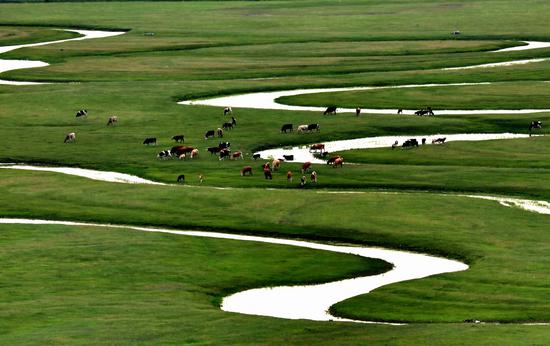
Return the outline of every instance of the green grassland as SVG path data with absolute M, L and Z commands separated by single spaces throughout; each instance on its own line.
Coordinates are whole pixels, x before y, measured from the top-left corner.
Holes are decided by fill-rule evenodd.
M 0 86 L 0 162 L 26 162 L 117 171 L 171 184 L 183 172 L 187 186 L 138 186 L 98 182 L 58 174 L 0 170 L 0 216 L 41 218 L 221 231 L 407 249 L 463 260 L 471 266 L 467 271 L 391 285 L 333 306 L 336 315 L 371 320 L 413 322 L 403 327 L 285 320 L 220 312 L 219 299 L 227 293 L 250 287 L 324 281 L 382 270 L 384 264 L 354 257 L 286 247 L 82 227 L 1 225 L 0 231 L 0 310 L 0 344 L 176 343 L 181 344 L 469 344 L 489 345 L 548 344 L 550 336 L 549 326 L 524 326 L 516 322 L 550 322 L 548 263 L 548 216 L 445 193 L 482 193 L 550 200 L 549 138 L 453 143 L 410 150 L 357 150 L 341 153 L 351 164 L 339 169 L 318 165 L 319 184 L 302 189 L 285 181 L 286 170 L 299 171 L 300 164 L 285 162 L 272 181 L 265 180 L 251 154 L 260 149 L 370 136 L 481 132 L 528 132 L 528 123 L 536 118 L 544 122 L 539 134 L 549 134 L 550 114 L 452 115 L 429 117 L 342 114 L 326 117 L 315 112 L 233 109 L 239 125 L 222 138 L 245 153 L 245 160 L 220 161 L 205 150 L 219 141 L 203 139 L 204 132 L 227 121 L 221 108 L 177 105 L 177 100 L 258 91 L 315 87 L 378 86 L 431 83 L 496 82 L 492 85 L 380 90 L 299 96 L 283 100 L 294 104 L 405 108 L 423 107 L 465 109 L 550 108 L 547 99 L 550 61 L 500 68 L 444 71 L 440 68 L 550 56 L 550 49 L 497 53 L 488 51 L 520 44 L 518 40 L 550 41 L 547 19 L 550 3 L 534 0 L 452 1 L 310 1 L 91 2 L 0 4 L 0 46 L 75 37 L 72 33 L 51 29 L 70 28 L 125 30 L 125 35 L 15 50 L 1 55 L 2 59 L 45 60 L 49 67 L 5 72 L 1 79 L 57 82 L 39 86 Z M 200 148 L 200 158 L 193 160 L 157 160 L 155 154 L 174 145 L 171 136 L 184 133 L 186 144 Z M 278 133 L 282 123 L 321 123 L 321 132 L 304 135 Z M 253 177 L 238 176 L 244 164 L 254 166 Z M 68 131 L 78 134 L 75 144 L 62 143 Z M 158 146 L 142 146 L 144 137 L 158 137 Z M 467 319 L 504 323 L 474 325 L 461 323 Z M 74 118 L 76 110 L 89 109 L 88 118 Z M 110 115 L 120 117 L 117 126 L 105 126 Z M 339 190 L 359 190 L 362 194 L 331 194 Z M 207 178 L 198 188 L 199 173 Z

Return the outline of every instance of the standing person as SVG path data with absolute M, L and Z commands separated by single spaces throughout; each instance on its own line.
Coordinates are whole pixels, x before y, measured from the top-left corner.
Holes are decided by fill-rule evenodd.
M 288 171 L 287 174 L 287 181 L 288 183 L 292 183 L 293 178 L 293 174 L 292 171 Z

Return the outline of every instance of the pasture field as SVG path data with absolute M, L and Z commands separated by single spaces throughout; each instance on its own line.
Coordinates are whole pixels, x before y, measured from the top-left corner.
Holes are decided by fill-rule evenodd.
M 283 344 L 342 344 L 541 345 L 550 343 L 550 326 L 524 323 L 550 323 L 549 216 L 459 195 L 474 193 L 550 201 L 550 141 L 547 136 L 482 142 L 455 142 L 406 150 L 388 148 L 344 151 L 345 167 L 315 166 L 320 182 L 298 189 L 300 163 L 284 162 L 272 180 L 264 179 L 260 166 L 265 160 L 254 161 L 250 155 L 262 149 L 372 136 L 471 133 L 528 133 L 528 124 L 535 119 L 544 122 L 537 134 L 549 135 L 550 113 L 514 114 L 437 115 L 437 109 L 494 109 L 549 108 L 550 61 L 504 67 L 446 71 L 441 68 L 550 57 L 550 48 L 494 53 L 489 51 L 519 45 L 521 40 L 550 41 L 550 27 L 546 25 L 550 2 L 531 0 L 452 1 L 421 0 L 407 1 L 259 1 L 0 3 L 0 46 L 72 38 L 75 34 L 54 28 L 125 30 L 124 35 L 20 49 L 0 55 L 1 59 L 44 60 L 51 66 L 1 73 L 0 79 L 53 82 L 36 86 L 0 85 L 0 161 L 79 167 L 132 174 L 173 185 L 178 175 L 186 174 L 185 186 L 154 186 L 105 183 L 66 175 L 0 169 L 0 216 L 196 229 L 349 244 L 373 245 L 440 255 L 466 262 L 469 270 L 390 285 L 332 306 L 333 315 L 372 321 L 408 322 L 403 326 L 289 320 L 227 313 L 218 309 L 222 296 L 248 288 L 321 282 L 387 271 L 389 263 L 346 255 L 272 245 L 104 229 L 96 227 L 0 225 L 0 344 Z M 328 87 L 493 82 L 485 85 L 310 94 L 283 98 L 282 102 L 300 105 L 383 108 L 417 108 L 432 105 L 436 117 L 340 114 L 326 117 L 316 112 L 234 108 L 237 126 L 219 138 L 204 140 L 204 133 L 231 119 L 218 107 L 177 105 L 178 100 L 260 91 Z M 199 148 L 199 159 L 159 160 L 156 153 L 174 146 L 171 136 L 185 134 L 185 144 Z M 245 154 L 244 160 L 220 160 L 205 150 L 223 140 Z M 321 132 L 303 134 L 278 132 L 282 124 L 321 124 Z M 239 172 L 245 164 L 253 166 L 253 177 L 240 177 Z M 76 143 L 63 144 L 64 136 L 76 131 Z M 145 137 L 157 137 L 157 146 L 142 145 Z M 116 126 L 106 126 L 109 115 L 119 116 Z M 75 118 L 76 110 L 89 109 L 87 118 Z M 285 181 L 288 169 L 295 173 L 293 184 Z M 473 325 L 464 320 L 484 321 Z

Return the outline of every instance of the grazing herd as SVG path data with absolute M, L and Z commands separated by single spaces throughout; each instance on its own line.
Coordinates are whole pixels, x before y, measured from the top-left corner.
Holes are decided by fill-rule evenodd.
M 199 149 L 191 146 L 177 145 L 157 153 L 157 158 L 162 160 L 176 158 L 182 160 L 186 158 L 194 159 L 199 157 Z M 220 161 L 228 158 L 232 160 L 240 159 L 244 161 L 244 155 L 242 151 L 231 151 L 230 142 L 224 141 L 215 146 L 208 147 L 207 151 L 212 155 L 218 155 Z M 265 179 L 272 180 L 273 176 L 272 172 L 280 171 L 282 161 L 294 161 L 294 155 L 284 155 L 279 159 L 274 159 L 270 162 L 262 164 L 261 168 Z M 205 140 L 216 137 L 223 138 L 224 132 L 232 130 L 237 124 L 235 117 L 231 116 L 231 121 L 227 121 L 215 130 L 207 130 L 204 136 Z M 320 132 L 320 123 L 298 125 L 296 132 L 301 134 L 315 132 Z M 326 157 L 328 154 L 323 143 L 317 143 L 309 146 L 309 151 Z M 300 187 L 305 186 L 307 180 L 304 174 L 311 170 L 312 162 L 304 162 L 301 169 Z M 344 160 L 342 156 L 331 156 L 326 163 L 334 168 L 343 166 Z M 404 149 L 419 147 L 418 139 L 412 138 L 403 142 L 401 146 Z M 418 110 L 413 114 L 421 116 L 434 116 L 431 106 L 426 108 Z M 534 130 L 542 128 L 542 121 L 536 120 L 529 124 L 529 136 Z M 240 176 L 252 176 L 253 172 L 252 166 L 244 166 L 240 171 Z M 293 132 L 294 126 L 290 122 L 281 126 L 280 133 Z M 65 136 L 64 143 L 71 143 L 76 141 L 76 132 L 70 132 Z M 143 140 L 143 145 L 157 145 L 157 137 L 148 137 Z M 107 126 L 116 125 L 119 120 L 117 116 L 112 115 L 108 117 Z M 170 138 L 177 143 L 185 143 L 185 138 L 182 133 Z M 322 113 L 325 115 L 336 114 L 337 106 L 330 106 Z M 89 110 L 81 109 L 76 112 L 75 118 L 87 117 Z M 445 144 L 446 137 L 432 139 L 431 144 Z M 318 183 L 317 171 L 312 171 L 310 177 L 311 183 Z M 293 182 L 293 171 L 287 171 L 286 176 L 289 183 Z M 226 107 L 223 111 L 223 115 L 233 115 L 231 107 Z M 185 175 L 181 174 L 177 178 L 178 183 L 185 183 Z M 261 158 L 261 154 L 255 153 L 251 156 L 255 160 Z M 390 148 L 394 149 L 400 144 L 396 140 Z M 200 173 L 198 182 L 202 183 L 204 176 Z M 356 107 L 356 117 L 361 113 L 361 109 Z M 421 138 L 422 145 L 426 145 L 426 138 Z M 398 109 L 398 114 L 402 114 L 402 109 Z

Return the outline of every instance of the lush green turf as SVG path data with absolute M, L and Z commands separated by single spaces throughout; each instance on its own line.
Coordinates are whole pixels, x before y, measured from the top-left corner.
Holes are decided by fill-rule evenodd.
M 0 26 L 0 45 L 2 46 L 34 43 L 57 40 L 67 39 L 80 36 L 78 34 L 71 32 L 40 28 L 19 27 L 5 26 Z
M 348 162 L 360 163 L 339 169 L 318 165 L 319 184 L 300 191 L 283 176 L 288 168 L 297 172 L 300 165 L 285 163 L 272 182 L 264 180 L 250 154 L 262 148 L 368 136 L 476 132 L 527 132 L 528 122 L 539 118 L 545 125 L 540 134 L 547 134 L 550 114 L 441 116 L 429 118 L 378 115 L 324 117 L 317 113 L 235 109 L 238 126 L 223 138 L 247 154 L 245 161 L 221 162 L 204 150 L 219 140 L 203 140 L 203 133 L 226 122 L 219 108 L 178 106 L 176 100 L 252 91 L 316 87 L 500 81 L 490 86 L 452 88 L 386 89 L 359 94 L 311 95 L 313 104 L 331 102 L 372 107 L 520 108 L 547 108 L 545 81 L 550 80 L 550 61 L 504 68 L 455 71 L 440 71 L 444 67 L 550 56 L 550 49 L 495 54 L 486 52 L 525 40 L 550 40 L 550 29 L 543 24 L 550 7 L 547 2 L 506 0 L 445 2 L 432 0 L 398 1 L 313 1 L 225 2 L 144 2 L 0 4 L 0 42 L 28 42 L 63 34 L 43 27 L 75 27 L 131 30 L 122 36 L 11 51 L 1 58 L 41 59 L 52 64 L 45 68 L 13 71 L 0 75 L 4 79 L 80 82 L 27 87 L 0 86 L 0 161 L 37 162 L 126 172 L 169 183 L 185 172 L 188 185 L 198 185 L 198 173 L 207 176 L 202 188 L 117 185 L 52 174 L 0 170 L 0 215 L 166 226 L 184 229 L 205 229 L 387 246 L 421 251 L 461 259 L 472 265 L 468 271 L 389 286 L 333 307 L 338 315 L 378 320 L 421 322 L 402 327 L 339 324 L 292 321 L 227 314 L 215 309 L 221 293 L 257 285 L 324 280 L 365 270 L 365 260 L 285 248 L 242 244 L 226 251 L 227 241 L 198 241 L 169 236 L 116 232 L 71 230 L 61 227 L 6 226 L 0 253 L 9 262 L 10 288 L 7 292 L 1 284 L 0 343 L 95 343 L 306 344 L 547 344 L 550 337 L 548 327 L 461 324 L 466 319 L 507 322 L 549 321 L 547 216 L 504 207 L 494 202 L 428 193 L 328 194 L 324 189 L 368 189 L 452 191 L 505 194 L 550 200 L 548 145 L 547 138 L 471 143 L 452 143 L 406 151 L 386 149 L 342 153 Z M 173 145 L 169 137 L 184 133 L 187 144 L 200 148 L 200 158 L 192 161 L 157 161 L 156 153 Z M 280 135 L 280 125 L 286 123 L 321 123 L 321 133 Z M 256 169 L 253 177 L 241 178 L 238 170 L 251 163 Z M 140 143 L 148 136 L 157 136 L 160 145 L 148 148 Z M 41 272 L 32 265 L 36 256 L 51 264 Z M 297 259 L 278 265 L 266 260 L 291 255 Z M 62 144 L 66 132 L 77 132 L 75 144 Z M 109 288 L 126 281 L 135 294 Z M 74 119 L 74 113 L 84 107 L 90 111 L 87 119 Z M 107 273 L 136 273 L 132 276 L 105 280 Z M 107 128 L 107 117 L 116 114 L 120 124 Z M 195 249 L 190 256 L 176 251 L 183 245 Z M 65 262 L 63 252 L 82 260 L 75 263 Z M 208 275 L 200 275 L 197 264 L 209 265 Z M 222 248 L 223 263 L 210 255 Z M 191 285 L 178 286 L 182 277 L 192 279 Z M 151 272 L 137 271 L 152 260 Z M 106 299 L 114 304 L 96 306 L 95 301 Z M 217 190 L 207 186 L 238 187 L 233 190 Z M 37 238 L 46 230 L 51 233 L 45 241 Z M 153 299 L 145 293 L 165 290 Z M 461 36 L 449 35 L 452 30 L 462 30 Z M 78 272 L 91 264 L 95 270 Z M 274 192 L 263 187 L 286 188 Z M 244 272 L 228 270 L 238 265 Z

